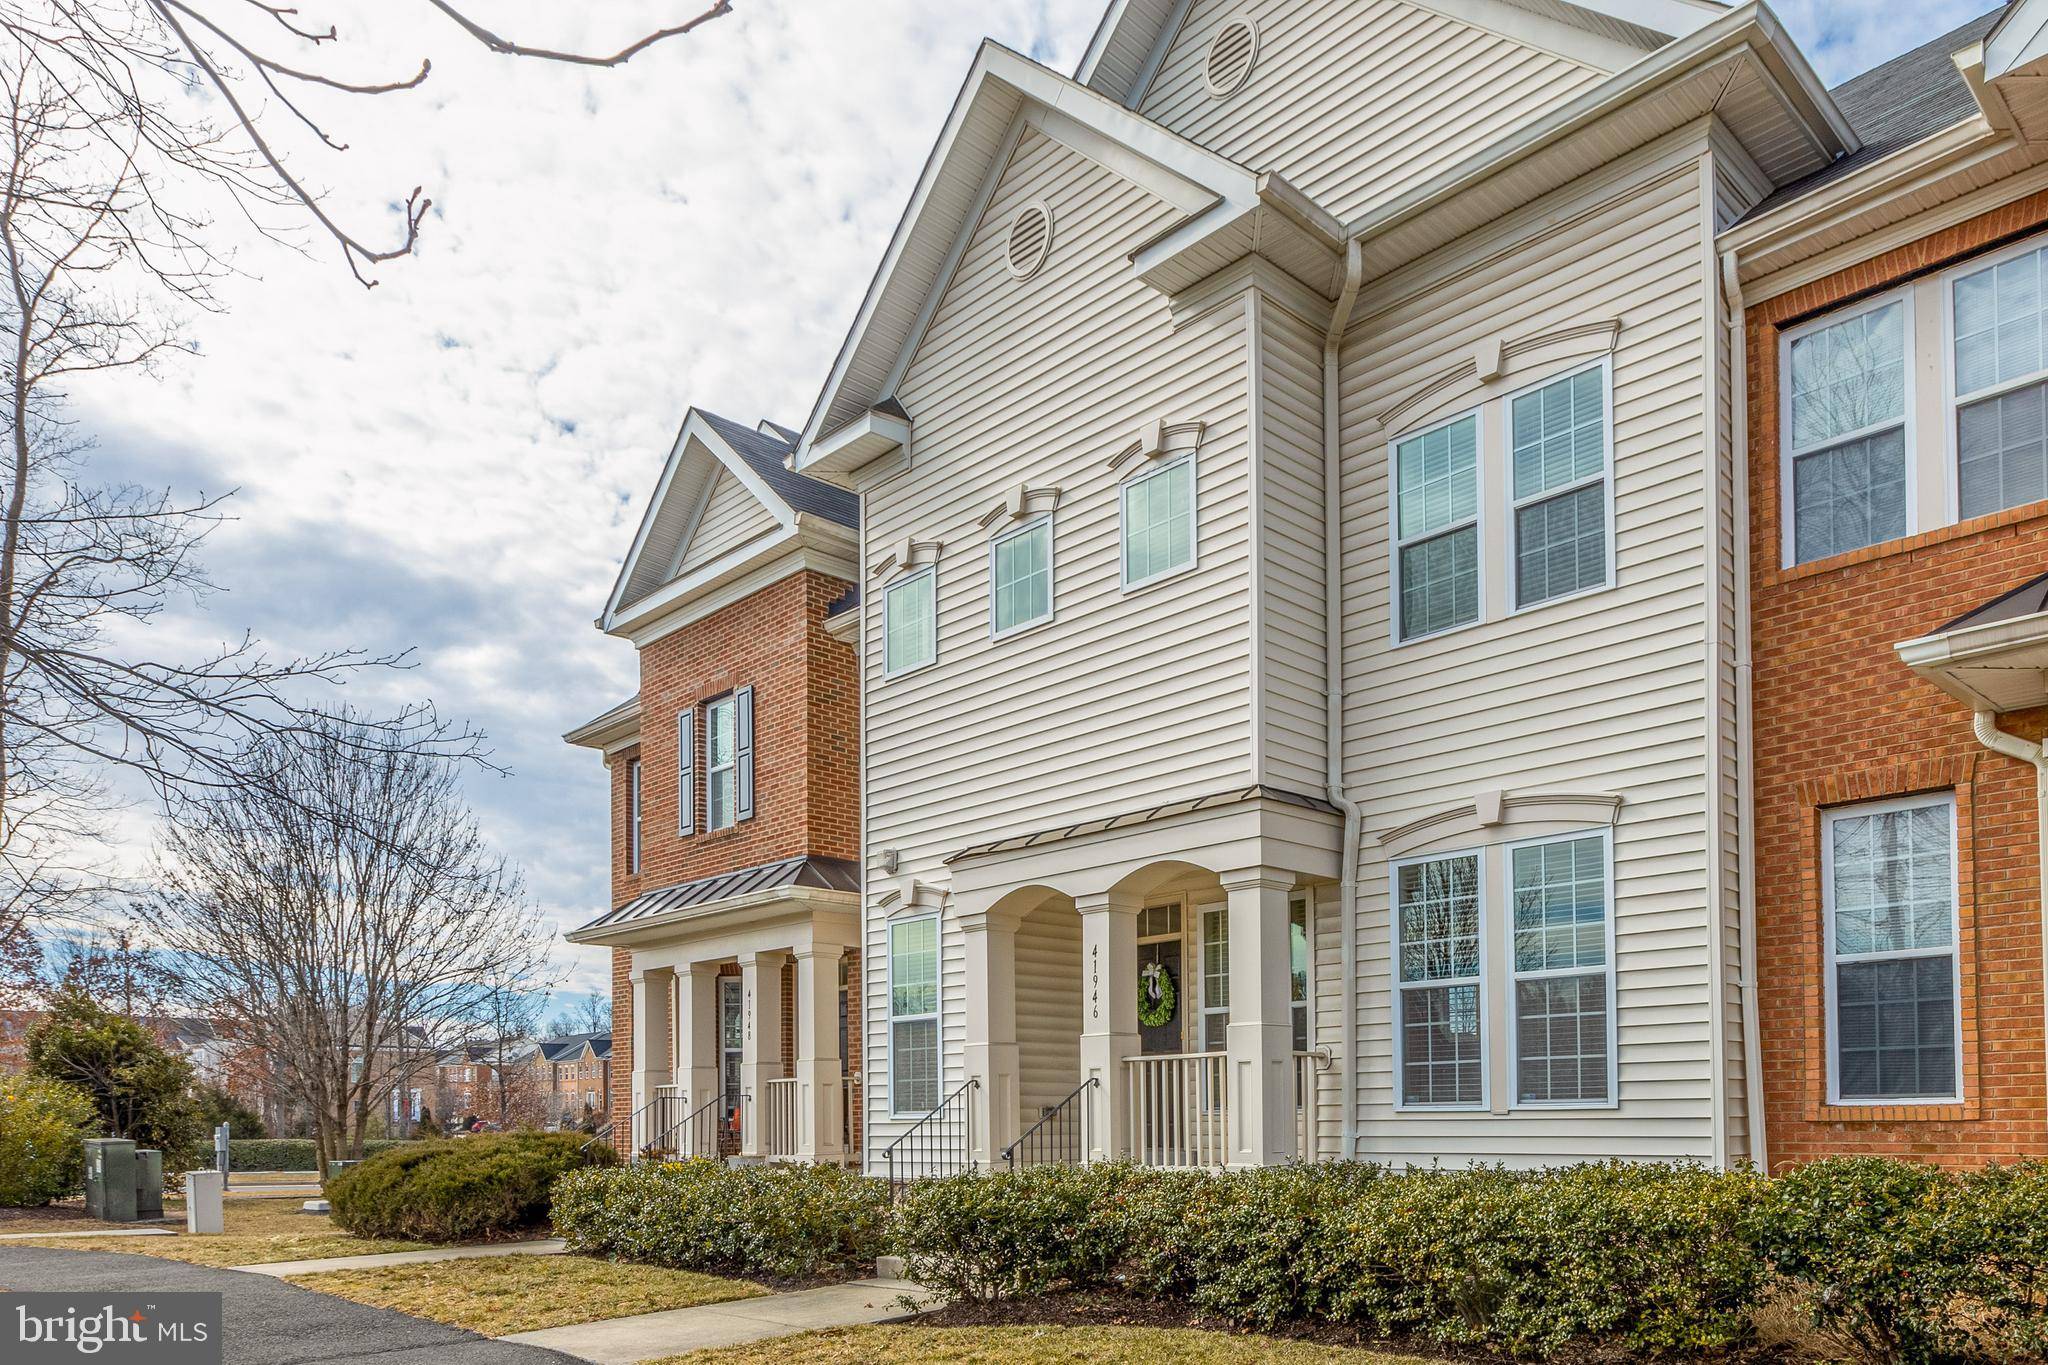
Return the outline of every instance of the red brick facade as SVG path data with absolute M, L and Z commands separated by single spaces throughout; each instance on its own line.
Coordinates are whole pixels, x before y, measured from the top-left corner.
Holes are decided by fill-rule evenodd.
M 822 628 L 827 609 L 848 589 L 845 582 L 817 572 L 793 573 L 641 649 L 641 744 L 610 757 L 612 905 L 621 906 L 645 891 L 796 856 L 859 859 L 859 683 L 855 651 Z M 678 833 L 679 713 L 746 685 L 754 690 L 754 816 L 721 831 L 706 831 L 700 732 L 694 799 L 697 833 Z M 612 1118 L 627 1119 L 631 1103 L 633 1011 L 629 949 L 613 949 Z M 630 761 L 642 762 L 641 864 L 637 875 L 630 865 Z M 847 1071 L 858 1071 L 859 1029 L 849 1029 Z M 785 1056 L 793 1055 L 793 1013 L 785 1021 Z M 786 1014 L 793 1009 L 793 971 L 784 982 Z
M 2048 569 L 2048 503 L 2036 503 L 1789 569 L 1780 568 L 1779 354 L 1783 328 L 2048 225 L 2048 194 L 2023 200 L 1763 303 L 1747 313 L 1747 349 L 1759 1002 L 1768 1150 L 1774 1168 L 1832 1154 L 1885 1154 L 1961 1165 L 2048 1155 L 2048 1059 L 2044 1059 L 2043 973 L 2035 775 L 2029 765 L 1992 753 L 1975 740 L 1969 707 L 1909 672 L 1894 652 L 1895 643 L 1924 635 Z M 1845 1108 L 1828 1103 L 1820 854 L 1820 812 L 1833 805 L 1936 791 L 1955 793 L 1963 1101 L 1959 1104 Z M 2005 729 L 2035 739 L 2048 727 L 2048 710 L 2004 717 Z

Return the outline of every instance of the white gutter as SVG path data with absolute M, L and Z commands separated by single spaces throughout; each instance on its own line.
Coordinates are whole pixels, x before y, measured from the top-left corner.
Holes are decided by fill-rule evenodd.
M 1749 1162 L 1757 1171 L 1769 1171 L 1757 983 L 1757 952 L 1755 914 L 1755 769 L 1753 735 L 1753 666 L 1750 577 L 1750 524 L 1746 404 L 1731 403 L 1733 510 L 1735 544 L 1736 683 L 1738 774 L 1738 985 L 1742 1021 Z M 1743 393 L 1741 377 L 1746 374 L 1746 328 L 1736 252 L 1721 255 L 1721 286 L 1729 315 L 1730 373 L 1736 377 L 1736 394 Z
M 1326 334 L 1323 361 L 1323 410 L 1326 716 L 1326 782 L 1329 800 L 1340 809 L 1344 823 L 1340 875 L 1340 898 L 1343 1109 L 1340 1148 L 1343 1160 L 1356 1157 L 1359 1067 L 1357 1055 L 1357 1017 L 1356 872 L 1361 840 L 1361 807 L 1346 794 L 1342 760 L 1344 715 L 1341 531 L 1342 527 L 1339 388 L 1341 343 L 1364 275 L 1361 241 L 1352 237 L 1345 244 L 1345 280 Z
M 2036 784 L 2039 870 L 2042 880 L 2048 883 L 2048 745 L 2022 739 L 2002 730 L 1998 725 L 1996 713 L 1978 708 L 1973 714 L 1973 728 L 1977 741 L 1994 752 L 2027 762 L 2034 766 Z M 2048 965 L 2048 897 L 2041 897 L 2043 963 Z M 2044 1023 L 2048 1023 L 2048 993 L 2044 993 Z

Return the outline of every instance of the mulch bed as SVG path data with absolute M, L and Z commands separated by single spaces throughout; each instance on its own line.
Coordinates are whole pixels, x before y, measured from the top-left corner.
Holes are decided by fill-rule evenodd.
M 918 1323 L 941 1327 L 1042 1326 L 1189 1328 L 1238 1335 L 1253 1335 L 1244 1325 L 1179 1302 L 1111 1293 L 1058 1292 L 989 1302 L 958 1302 L 919 1316 Z M 1508 1358 L 1484 1351 L 1460 1349 L 1426 1341 L 1377 1339 L 1353 1327 L 1333 1324 L 1286 1324 L 1258 1335 L 1446 1360 L 1500 1365 Z M 1716 1365 L 1795 1365 L 1808 1357 L 1790 1347 L 1772 1346 L 1715 1354 Z M 1643 1358 L 1615 1346 L 1551 1357 L 1551 1365 L 1632 1365 Z

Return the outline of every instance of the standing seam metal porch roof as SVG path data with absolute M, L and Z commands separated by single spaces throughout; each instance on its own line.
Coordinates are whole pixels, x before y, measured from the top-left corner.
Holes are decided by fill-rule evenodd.
M 815 857 L 798 857 L 705 877 L 648 892 L 577 929 L 577 934 L 768 890 L 807 888 L 859 893 L 860 885 L 858 865 L 844 860 Z

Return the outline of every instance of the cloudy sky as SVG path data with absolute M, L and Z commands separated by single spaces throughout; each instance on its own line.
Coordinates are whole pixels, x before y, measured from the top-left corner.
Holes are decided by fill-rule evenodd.
M 356 75 L 408 70 L 431 55 L 435 74 L 421 91 L 380 99 L 319 101 L 347 154 L 303 150 L 295 162 L 352 222 L 393 231 L 393 202 L 421 183 L 437 202 L 417 259 L 383 268 L 381 287 L 366 293 L 314 239 L 303 256 L 257 241 L 244 248 L 225 314 L 192 323 L 201 355 L 153 379 L 121 378 L 76 395 L 108 470 L 186 491 L 240 490 L 206 560 L 226 592 L 162 628 L 196 642 L 252 630 L 283 651 L 419 649 L 417 669 L 360 685 L 366 704 L 422 696 L 487 731 L 510 777 L 475 776 L 470 797 L 552 921 L 566 928 L 606 905 L 603 770 L 593 754 L 561 745 L 560 733 L 634 690 L 632 649 L 591 629 L 685 405 L 796 424 L 805 414 L 982 35 L 1070 72 L 1103 0 L 736 0 L 733 14 L 613 72 L 492 58 L 412 0 L 349 0 L 307 8 L 334 17 L 350 41 L 339 59 Z M 1982 11 L 1985 0 L 1787 0 L 1778 10 L 1831 84 Z M 619 0 L 572 6 L 538 0 L 472 0 L 500 32 L 527 42 L 598 49 L 702 6 L 692 0 Z M 601 985 L 602 961 L 563 946 L 557 966 L 571 990 Z M 148 843 L 140 813 L 124 826 L 133 850 Z

